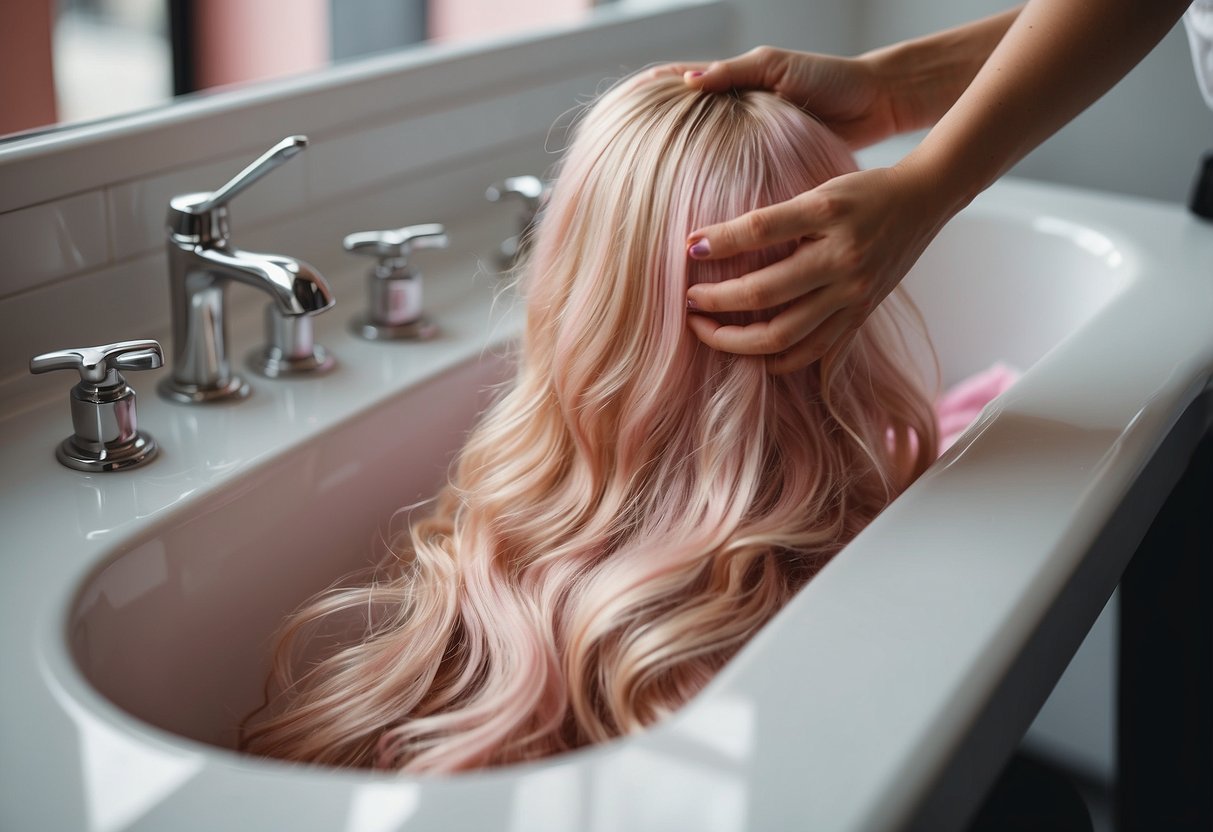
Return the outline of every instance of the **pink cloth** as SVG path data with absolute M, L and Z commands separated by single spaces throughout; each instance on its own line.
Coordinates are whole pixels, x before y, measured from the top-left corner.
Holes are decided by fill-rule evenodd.
M 980 414 L 982 410 L 988 403 L 1011 387 L 1020 378 L 1020 372 L 1004 364 L 996 363 L 988 369 L 966 378 L 949 389 L 935 405 L 939 426 L 939 450 L 942 455 Z

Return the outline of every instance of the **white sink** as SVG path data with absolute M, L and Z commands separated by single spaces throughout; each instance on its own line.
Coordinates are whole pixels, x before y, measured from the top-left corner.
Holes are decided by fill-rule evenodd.
M 448 463 L 486 400 L 483 390 L 508 376 L 506 360 L 491 352 L 485 360 L 470 359 L 300 442 L 123 544 L 88 578 L 73 605 L 69 627 L 72 653 L 87 679 L 112 702 L 148 723 L 191 739 L 232 747 L 238 718 L 260 704 L 272 634 L 286 615 L 306 598 L 381 555 L 395 509 L 430 498 L 445 480 Z M 997 211 L 966 216 L 948 229 L 909 281 L 913 296 L 929 323 L 947 383 L 1001 360 L 1026 369 L 1080 326 L 1129 284 L 1128 252 L 1097 231 L 1049 216 L 1025 218 Z
M 59 469 L 50 452 L 65 430 L 58 406 L 24 414 L 5 423 L 22 441 L 5 446 L 0 464 L 23 475 L 0 484 L 9 549 L 1 574 L 4 741 L 0 746 L 0 800 L 43 828 L 202 830 L 260 823 L 297 829 L 663 829 L 671 819 L 695 829 L 945 829 L 955 826 L 1026 728 L 1031 712 L 1007 711 L 1001 690 L 1041 702 L 1115 583 L 1121 555 L 1091 554 L 1091 543 L 1213 369 L 1213 232 L 1173 207 L 1010 181 L 995 187 L 955 222 L 925 256 L 909 284 L 931 328 L 947 383 L 1001 359 L 1027 372 L 926 475 L 846 549 L 681 714 L 643 735 L 545 762 L 450 778 L 398 778 L 249 759 L 230 751 L 239 719 L 260 702 L 272 631 L 294 604 L 380 554 L 395 509 L 433 495 L 486 393 L 508 370 L 499 348 L 519 331 L 518 309 L 490 318 L 494 287 L 464 280 L 473 263 L 453 263 L 446 279 L 460 286 L 432 308 L 448 334 L 428 345 L 364 344 L 344 335 L 343 321 L 318 319 L 318 335 L 343 361 L 330 377 L 294 384 L 261 383 L 249 403 L 189 410 L 142 396 L 141 423 L 163 443 L 163 458 L 141 471 L 98 477 Z M 1028 671 L 1015 669 L 1043 618 L 1061 611 L 1065 637 Z M 143 374 L 138 389 L 153 390 L 156 374 Z M 953 769 L 963 754 L 967 791 Z

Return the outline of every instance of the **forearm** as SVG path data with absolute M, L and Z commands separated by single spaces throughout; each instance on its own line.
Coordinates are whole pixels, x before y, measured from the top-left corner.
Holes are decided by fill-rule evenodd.
M 943 211 L 952 215 L 1023 157 L 1111 88 L 1157 44 L 1185 10 L 1190 0 L 1100 0 L 1030 0 L 962 95 L 900 167 L 916 172 L 922 182 L 932 182 Z
M 1004 12 L 930 35 L 880 48 L 859 56 L 859 60 L 867 65 L 886 95 L 892 123 L 897 133 L 931 126 L 951 108 L 975 77 L 1021 11 L 1022 5 Z

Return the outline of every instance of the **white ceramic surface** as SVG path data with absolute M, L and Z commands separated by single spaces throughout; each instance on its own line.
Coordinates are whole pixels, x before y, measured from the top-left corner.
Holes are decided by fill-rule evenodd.
M 133 376 L 141 397 L 141 424 L 162 440 L 163 459 L 129 475 L 86 476 L 58 467 L 51 451 L 66 430 L 66 401 L 0 421 L 4 555 L 0 565 L 0 827 L 7 829 L 173 830 L 296 829 L 874 830 L 955 828 L 1004 760 L 1115 583 L 1128 552 L 1092 545 L 1186 407 L 1206 388 L 1213 363 L 1213 230 L 1171 206 L 1007 181 L 980 198 L 930 250 L 909 282 L 934 333 L 945 379 L 952 380 L 1001 358 L 1028 370 L 1019 385 L 993 404 L 952 450 L 848 547 L 683 712 L 643 735 L 537 764 L 449 778 L 403 778 L 288 766 L 219 749 L 259 681 L 265 638 L 283 609 L 374 552 L 392 509 L 430 491 L 482 397 L 478 387 L 502 372 L 496 348 L 518 331 L 518 309 L 494 301 L 491 280 L 473 280 L 475 253 L 462 249 L 430 271 L 434 311 L 447 331 L 436 343 L 400 347 L 356 342 L 342 328 L 357 301 L 317 320 L 319 336 L 343 363 L 330 377 L 291 384 L 259 381 L 253 399 L 232 407 L 189 409 L 164 404 L 151 394 L 158 373 Z M 1048 652 L 1037 643 L 1043 625 L 1050 636 Z M 1118 516 L 1147 511 L 1127 504 Z
M 0 295 L 13 294 L 105 263 L 107 259 L 106 219 L 102 195 L 96 192 L 72 196 L 54 201 L 0 214 L 0 250 L 5 256 L 4 278 L 0 285 Z

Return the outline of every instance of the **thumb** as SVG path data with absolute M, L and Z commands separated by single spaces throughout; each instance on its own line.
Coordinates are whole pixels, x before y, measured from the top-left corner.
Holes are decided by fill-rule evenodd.
M 720 92 L 735 88 L 747 88 L 774 89 L 773 80 L 779 77 L 781 71 L 779 51 L 766 47 L 759 47 L 741 55 L 727 60 L 712 62 L 702 69 L 688 70 L 684 75 L 685 82 L 690 86 L 710 92 Z

